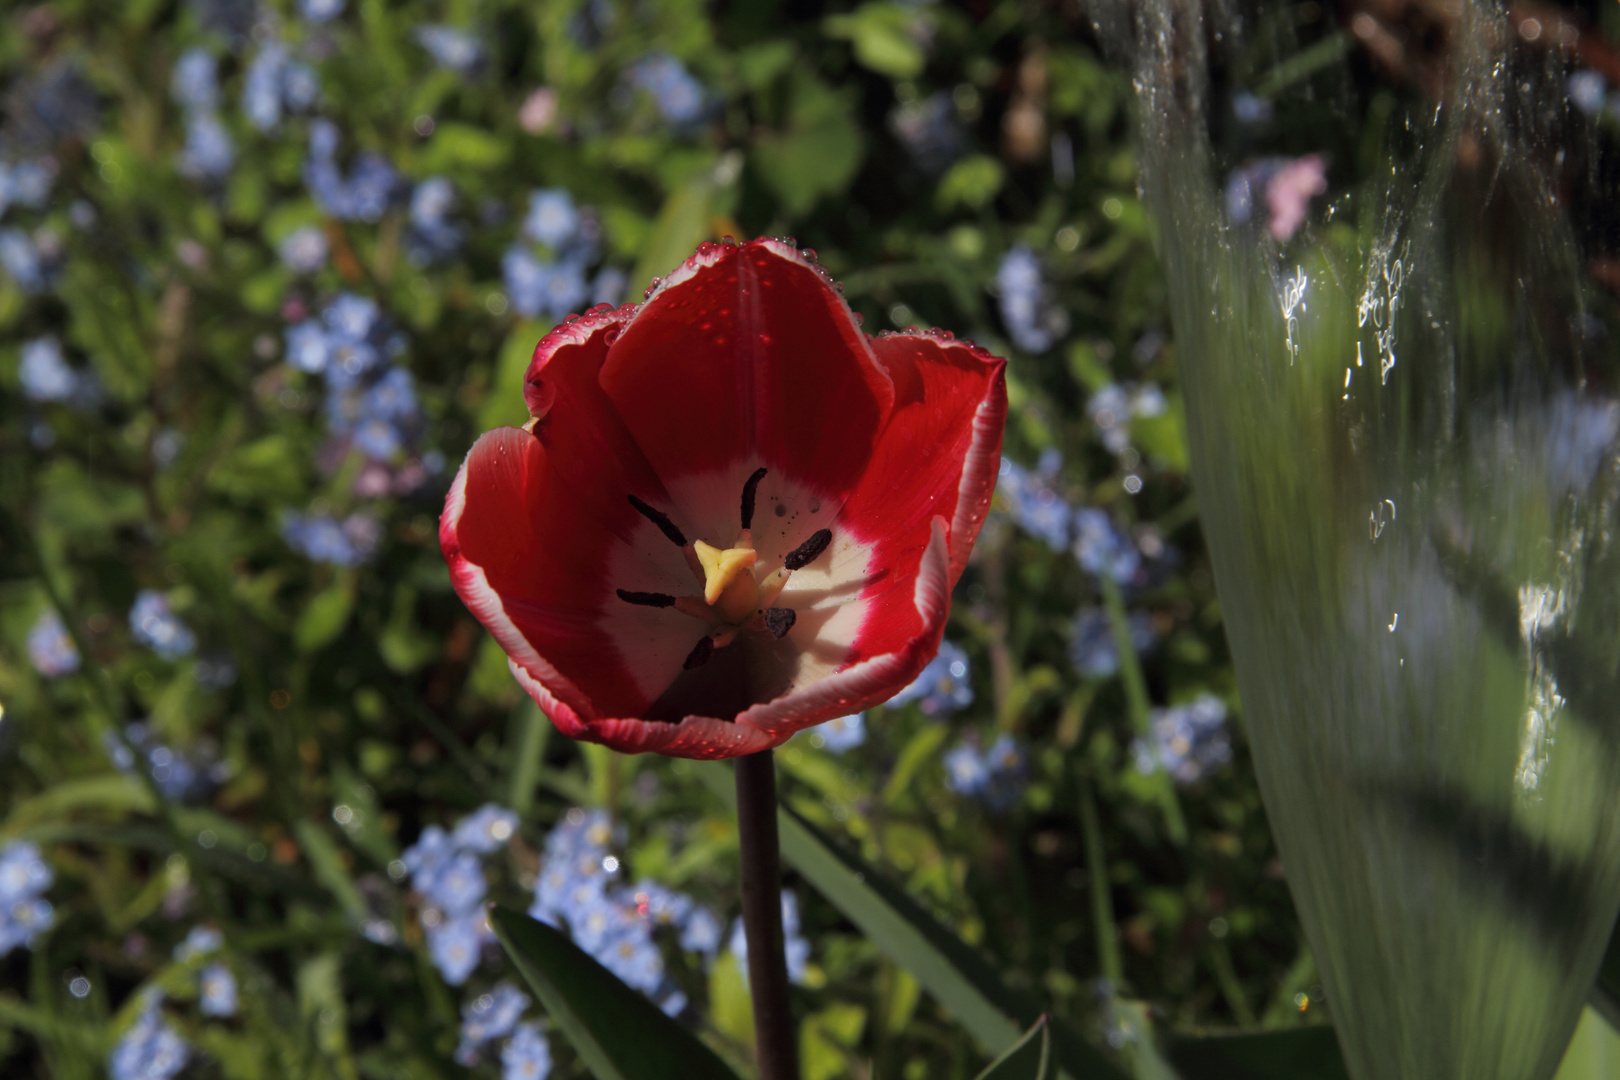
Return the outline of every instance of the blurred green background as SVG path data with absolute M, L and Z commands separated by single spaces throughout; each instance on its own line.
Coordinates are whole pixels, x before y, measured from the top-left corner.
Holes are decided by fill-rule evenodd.
M 942 660 L 890 706 L 799 736 L 778 753 L 787 804 L 897 882 L 1023 990 L 1141 1075 L 1153 1075 L 1150 1033 L 1324 1023 L 1331 1015 L 1301 937 L 1247 758 L 1236 693 L 1190 487 L 1167 306 L 1127 140 L 1128 80 L 1104 64 L 1079 3 L 385 3 L 380 0 L 60 0 L 0 14 L 0 510 L 0 1075 L 22 1077 L 585 1076 L 478 921 L 483 898 L 527 908 L 550 880 L 576 890 L 560 919 L 575 939 L 749 1075 L 750 1009 L 730 940 L 739 905 L 733 818 L 690 762 L 624 757 L 555 737 L 509 676 L 503 655 L 451 592 L 435 529 L 448 479 L 481 430 L 526 419 L 520 385 L 533 345 L 564 314 L 631 300 L 708 238 L 789 235 L 818 254 L 870 331 L 939 325 L 1008 357 L 1011 407 L 998 508 L 959 587 Z M 973 1077 L 989 1057 L 969 1032 L 829 901 L 790 871 L 796 996 L 806 1077 Z M 1593 1024 L 1577 1041 L 1602 1060 L 1607 1030 Z

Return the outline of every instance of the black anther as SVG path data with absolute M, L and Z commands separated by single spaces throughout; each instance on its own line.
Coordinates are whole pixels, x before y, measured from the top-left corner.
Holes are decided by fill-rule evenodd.
M 705 635 L 696 644 L 683 663 L 683 670 L 692 670 L 705 664 L 713 655 L 715 648 L 712 637 Z
M 768 470 L 762 466 L 750 475 L 743 488 L 741 499 L 741 528 L 750 530 L 755 508 L 756 494 L 758 484 L 767 474 Z
M 674 605 L 675 599 L 673 595 L 651 592 L 633 592 L 618 588 L 617 594 L 620 599 L 628 603 L 643 606 L 666 608 Z
M 654 508 L 631 493 L 627 498 L 632 506 L 661 530 L 668 539 L 678 546 L 684 547 L 687 541 L 684 535 L 668 516 Z
M 816 532 L 802 544 L 787 555 L 784 560 L 784 567 L 791 571 L 795 571 L 811 563 L 823 553 L 829 545 L 832 537 L 830 529 L 821 529 Z
M 773 607 L 766 610 L 764 614 L 765 627 L 776 639 L 780 640 L 792 629 L 796 621 L 796 610 L 778 607 Z

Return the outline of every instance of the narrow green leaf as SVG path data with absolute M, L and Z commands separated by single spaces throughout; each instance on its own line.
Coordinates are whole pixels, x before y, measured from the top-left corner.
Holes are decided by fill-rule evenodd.
M 85 778 L 63 781 L 27 799 L 17 802 L 0 826 L 0 840 L 13 839 L 27 829 L 77 811 L 93 808 L 120 814 L 127 812 L 150 812 L 154 805 L 149 791 L 134 778 L 123 774 L 107 774 Z
M 925 990 L 952 1014 L 987 1052 L 994 1055 L 1011 1047 L 1044 1012 L 1035 1000 L 1007 986 L 990 964 L 907 895 L 856 856 L 841 849 L 788 807 L 778 808 L 782 857 L 898 965 L 912 974 Z M 1056 1020 L 1050 1023 L 1057 1065 L 1076 1080 L 1125 1080 L 1125 1074 L 1069 1026 Z M 696 769 L 713 793 L 734 808 L 735 798 L 729 767 L 711 766 Z
M 551 328 L 549 324 L 536 320 L 524 320 L 515 324 L 502 345 L 497 358 L 492 383 L 480 409 L 478 420 L 480 431 L 502 426 L 522 426 L 529 418 L 523 391 L 526 374 L 536 346 Z
M 511 909 L 494 906 L 489 918 L 499 941 L 540 1000 L 553 1022 L 562 1030 L 596 1080 L 737 1080 L 736 1076 L 711 1049 L 639 993 L 624 984 L 555 929 Z
M 1048 1017 L 1043 1014 L 1015 1045 L 1002 1054 L 979 1074 L 976 1080 L 1048 1080 L 1051 1067 L 1051 1041 Z
M 740 171 L 740 152 L 733 152 L 721 157 L 713 168 L 700 171 L 669 193 L 650 232 L 630 278 L 631 298 L 636 298 L 635 290 L 645 288 L 654 276 L 667 275 L 691 256 L 699 243 L 712 233 L 711 223 L 720 207 L 721 195 L 734 184 Z
M 1170 1037 L 1165 1054 L 1178 1072 L 1189 1078 L 1220 1077 L 1229 1080 L 1349 1080 L 1335 1033 L 1330 1026 L 1323 1025 L 1254 1033 L 1193 1037 Z
M 365 902 L 344 864 L 337 846 L 320 825 L 308 819 L 302 819 L 294 823 L 294 832 L 302 847 L 317 880 L 328 889 L 349 917 L 358 923 L 364 921 L 368 914 Z
M 333 641 L 341 634 L 347 625 L 353 609 L 356 595 L 356 577 L 352 572 L 340 575 L 333 583 L 313 597 L 300 615 L 294 627 L 294 642 L 300 652 L 308 653 L 317 651 Z

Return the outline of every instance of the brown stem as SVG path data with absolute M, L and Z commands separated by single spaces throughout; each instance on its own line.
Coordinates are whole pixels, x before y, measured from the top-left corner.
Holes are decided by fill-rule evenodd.
M 789 1009 L 781 899 L 776 789 L 773 754 L 767 750 L 737 759 L 735 770 L 739 829 L 743 915 L 747 947 L 748 977 L 754 1012 L 757 1055 L 761 1080 L 799 1080 L 796 1032 Z

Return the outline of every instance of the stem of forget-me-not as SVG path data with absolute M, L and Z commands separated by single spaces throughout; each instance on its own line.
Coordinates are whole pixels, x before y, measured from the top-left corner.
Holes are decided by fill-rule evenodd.
M 789 1008 L 780 880 L 776 788 L 773 753 L 769 749 L 737 759 L 735 770 L 739 832 L 743 915 L 747 947 L 748 980 L 753 1004 L 757 1056 L 761 1080 L 799 1080 L 799 1069 L 796 1031 Z

